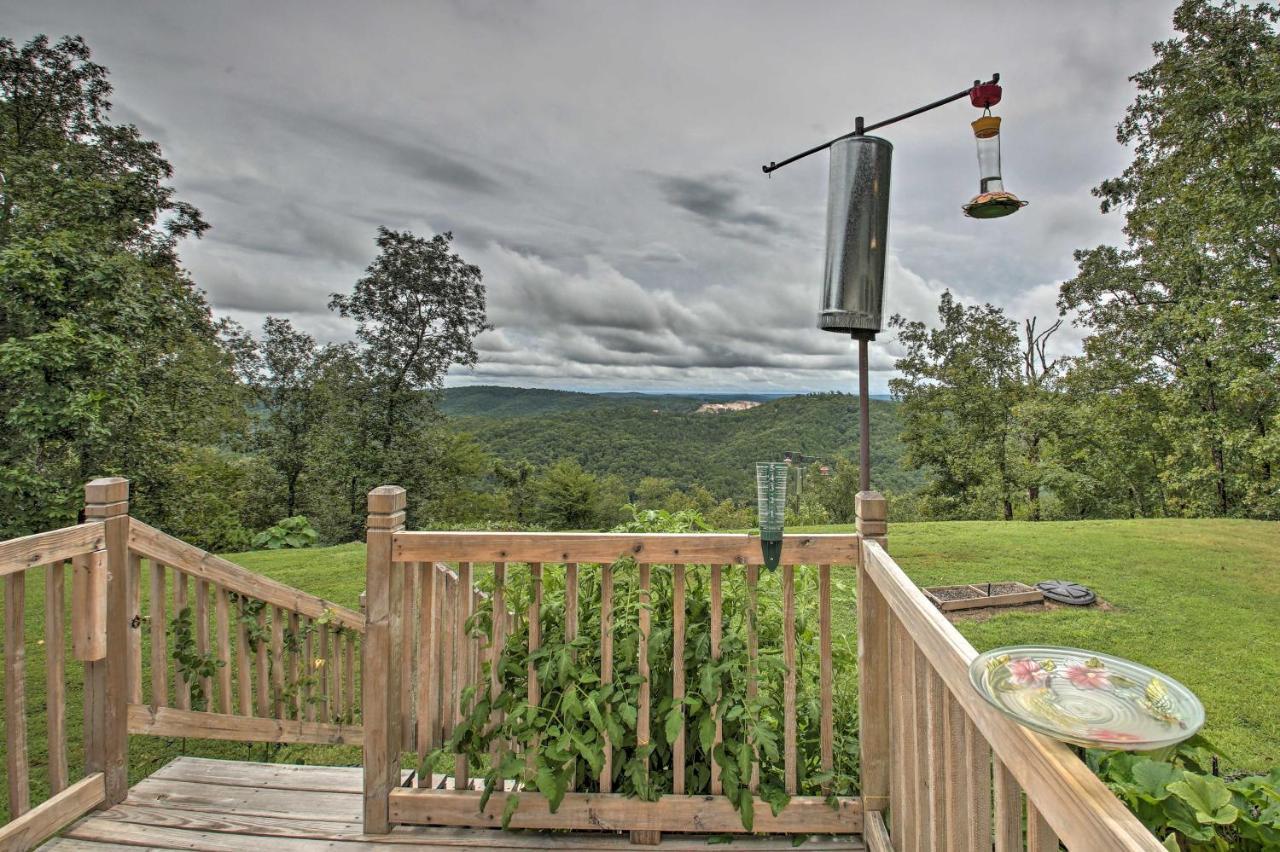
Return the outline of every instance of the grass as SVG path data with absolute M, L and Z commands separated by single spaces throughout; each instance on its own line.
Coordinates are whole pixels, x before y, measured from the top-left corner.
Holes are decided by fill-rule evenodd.
M 1205 704 L 1207 720 L 1203 733 L 1236 769 L 1265 770 L 1280 764 L 1280 702 L 1276 701 L 1280 679 L 1280 524 L 1260 521 L 1154 520 L 1040 523 L 942 522 L 890 525 L 889 551 L 915 582 L 922 586 L 1008 580 L 1032 584 L 1047 579 L 1069 579 L 1092 587 L 1111 609 L 1062 607 L 1050 611 L 1001 613 L 983 621 L 961 620 L 956 627 L 981 651 L 1007 644 L 1040 643 L 1081 647 L 1133 659 L 1171 675 L 1189 686 Z M 815 527 L 808 531 L 845 531 L 849 528 Z M 852 602 L 842 610 L 851 618 Z
M 890 551 L 919 585 L 1015 580 L 1031 583 L 1050 578 L 1071 579 L 1093 587 L 1111 608 L 1002 613 L 983 621 L 961 621 L 957 626 L 980 651 L 1005 644 L 1036 642 L 1084 647 L 1135 659 L 1168 673 L 1190 686 L 1204 702 L 1209 719 L 1204 732 L 1237 769 L 1264 770 L 1280 764 L 1280 703 L 1274 701 L 1280 679 L 1280 523 L 1227 520 L 1146 520 L 1041 523 L 962 522 L 899 524 L 890 526 Z M 322 549 L 234 554 L 228 558 L 265 575 L 355 609 L 364 583 L 364 547 L 357 543 Z M 138 780 L 178 755 L 349 765 L 359 764 L 358 749 L 321 746 L 264 746 L 222 742 L 131 737 L 130 780 Z M 28 738 L 34 803 L 46 798 L 45 694 L 43 632 L 44 571 L 28 571 L 26 613 Z M 82 762 L 82 669 L 69 659 L 67 723 L 71 777 L 78 779 Z M 854 629 L 851 585 L 846 585 L 834 607 L 837 631 L 850 635 Z M 811 527 L 810 532 L 847 532 L 849 527 Z M 9 817 L 0 801 L 0 824 Z

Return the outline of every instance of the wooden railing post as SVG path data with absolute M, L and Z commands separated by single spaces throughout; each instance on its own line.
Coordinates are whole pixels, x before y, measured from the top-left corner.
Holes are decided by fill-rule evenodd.
M 890 695 L 889 640 L 891 616 L 887 603 L 867 574 L 860 544 L 857 577 L 858 666 L 859 676 L 859 734 L 863 804 L 867 811 L 884 811 L 889 804 L 890 774 Z M 863 541 L 875 541 L 883 547 L 887 542 L 886 500 L 879 492 L 863 491 L 855 495 L 856 529 Z
M 104 808 L 122 802 L 128 794 L 128 735 L 127 720 L 129 693 L 128 675 L 130 622 L 128 585 L 129 483 L 127 479 L 113 477 L 93 480 L 85 485 L 85 518 L 103 521 L 107 568 L 106 597 L 106 653 L 103 658 L 85 663 L 85 748 L 87 773 L 103 771 L 105 784 Z
M 370 834 L 389 832 L 389 798 L 391 789 L 398 782 L 401 744 L 399 721 L 401 677 L 392 620 L 399 622 L 399 600 L 395 593 L 398 573 L 392 567 L 392 540 L 395 532 L 404 528 L 406 491 L 399 486 L 380 486 L 368 494 L 366 585 L 366 624 L 362 660 L 363 703 L 364 831 Z

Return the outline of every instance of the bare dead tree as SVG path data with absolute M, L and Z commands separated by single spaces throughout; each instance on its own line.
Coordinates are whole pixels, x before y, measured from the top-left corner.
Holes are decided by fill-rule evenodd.
M 1055 373 L 1066 359 L 1061 357 L 1050 361 L 1047 357 L 1047 346 L 1050 339 L 1062 326 L 1062 319 L 1058 319 L 1050 326 L 1038 332 L 1036 330 L 1037 318 L 1033 317 L 1024 321 L 1024 335 L 1026 343 L 1023 354 L 1024 360 L 1024 373 L 1029 386 L 1038 387 Z

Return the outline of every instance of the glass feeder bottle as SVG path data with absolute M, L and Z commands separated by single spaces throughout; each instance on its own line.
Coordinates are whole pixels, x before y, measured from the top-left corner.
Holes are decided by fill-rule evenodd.
M 1001 118 L 987 115 L 975 120 L 972 124 L 976 140 L 980 182 L 979 194 L 1004 191 L 1000 165 L 1000 139 L 999 130 Z

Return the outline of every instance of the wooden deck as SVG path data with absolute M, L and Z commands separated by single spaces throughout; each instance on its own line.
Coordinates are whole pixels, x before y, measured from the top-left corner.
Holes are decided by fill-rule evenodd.
M 86 816 L 41 849 L 63 852 L 104 852 L 108 850 L 193 850 L 197 852 L 247 852 L 251 850 L 290 852 L 369 852 L 373 850 L 454 850 L 462 848 L 506 850 L 634 850 L 647 848 L 703 852 L 713 849 L 778 851 L 795 849 L 790 838 L 747 838 L 727 844 L 708 845 L 706 836 L 669 835 L 659 847 L 632 847 L 625 835 L 613 833 L 573 833 L 504 832 L 496 830 L 398 827 L 389 835 L 367 836 L 362 833 L 361 769 L 267 764 L 180 757 L 133 787 L 124 803 Z M 865 848 L 860 838 L 807 839 L 800 849 L 828 852 L 860 852 Z

